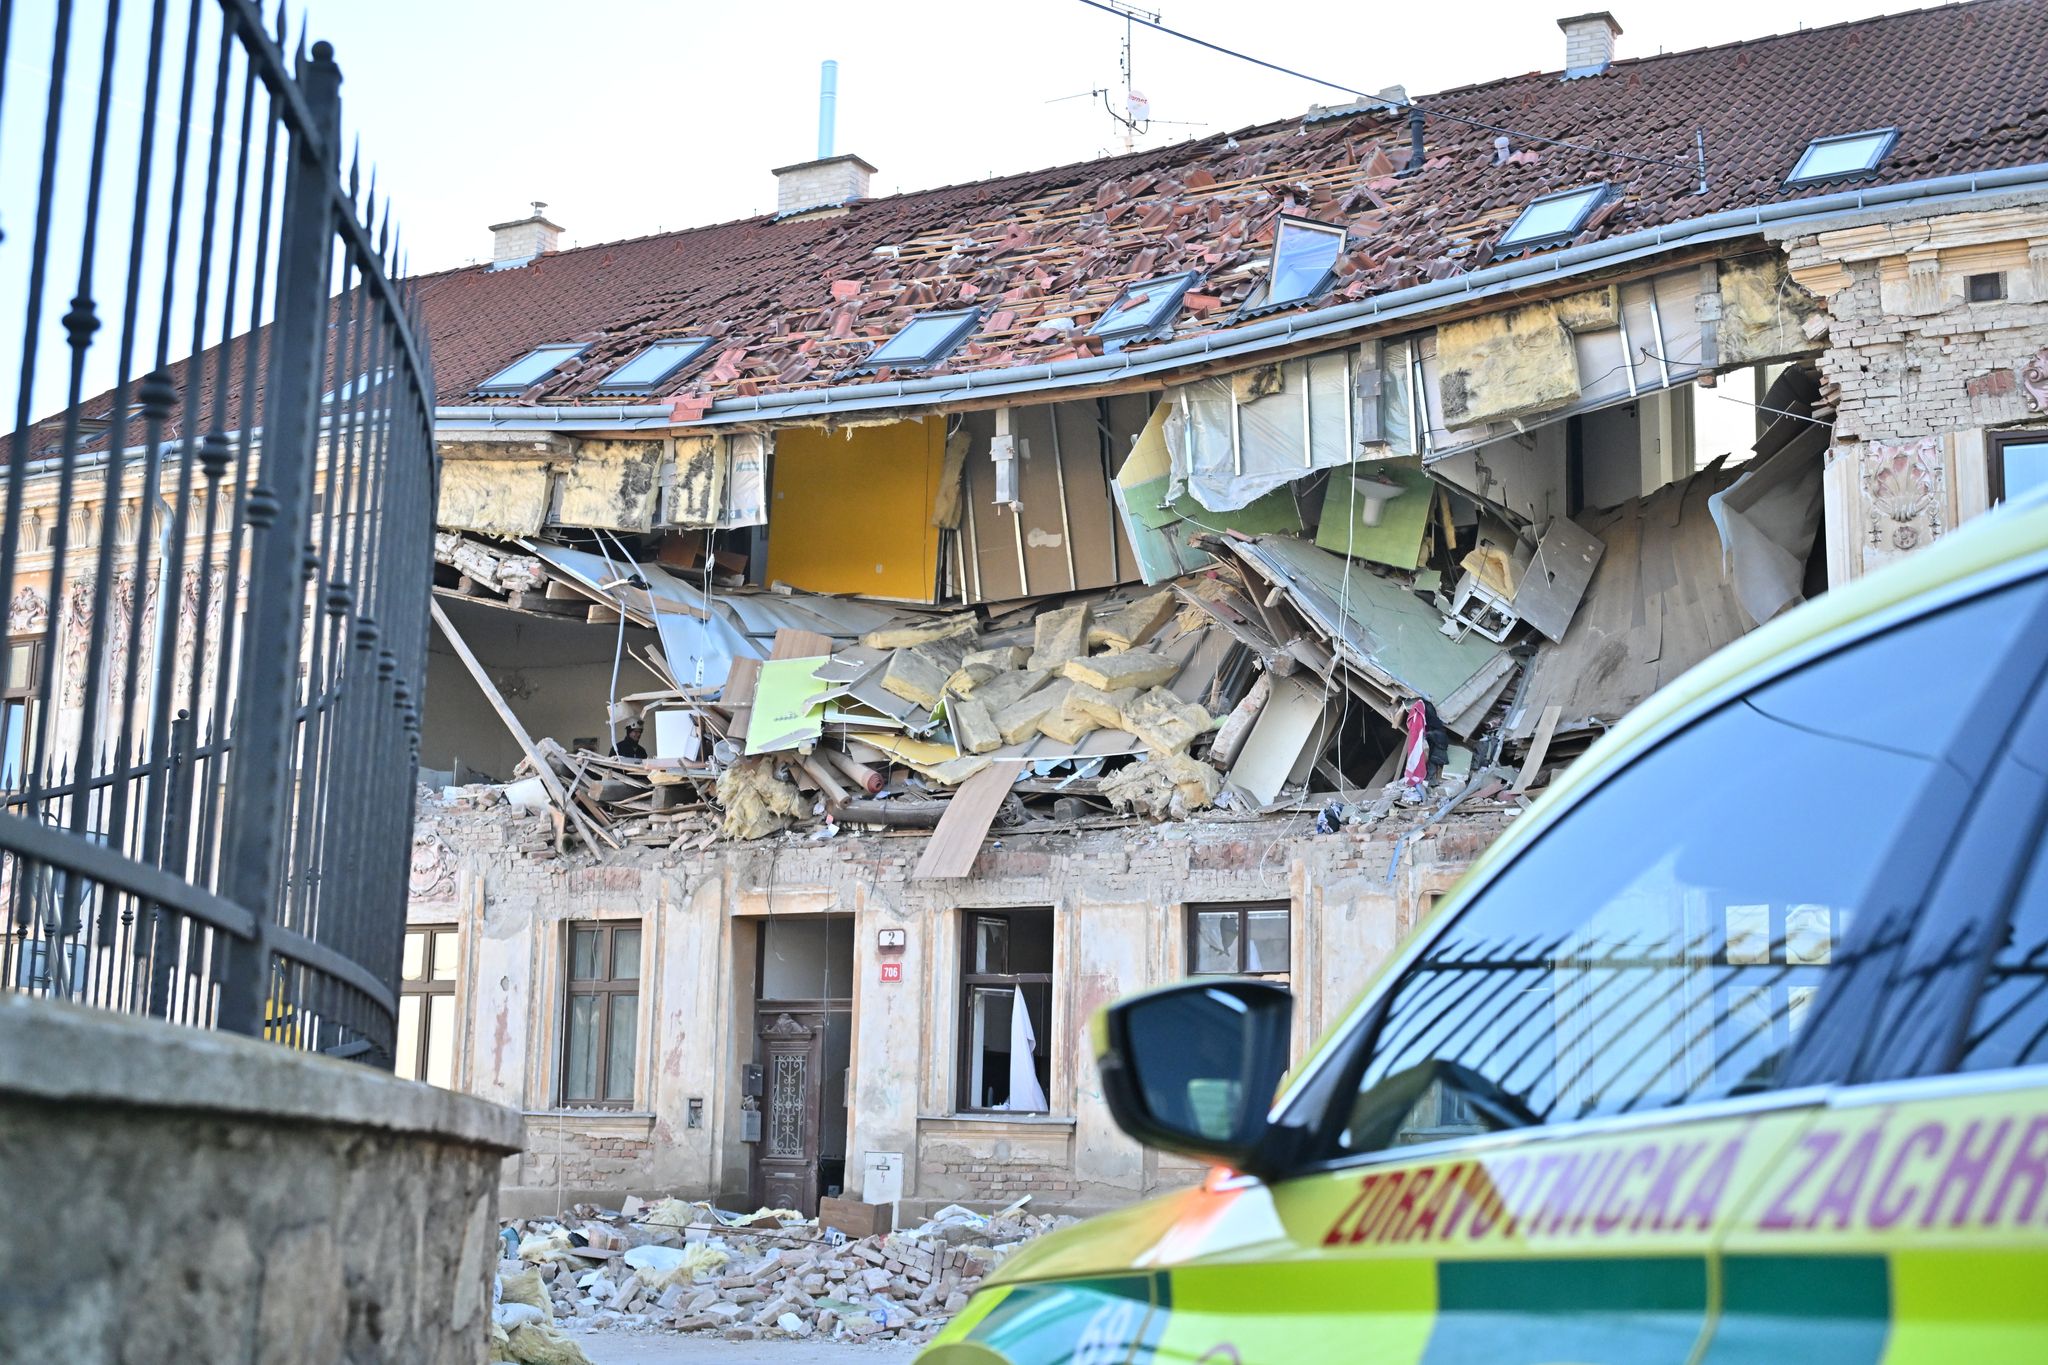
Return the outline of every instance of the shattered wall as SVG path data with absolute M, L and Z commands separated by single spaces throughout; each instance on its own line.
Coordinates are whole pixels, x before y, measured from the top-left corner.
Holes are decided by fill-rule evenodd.
M 1835 443 L 1823 478 L 1830 584 L 1843 583 L 1932 541 L 1990 505 L 1987 435 L 2005 429 L 2048 426 L 2048 391 L 2030 392 L 2028 366 L 2039 365 L 2048 381 L 2048 198 L 2029 194 L 1989 209 L 1939 215 L 1896 213 L 1858 226 L 1791 237 L 1784 243 L 1793 277 L 1825 303 L 1822 401 L 1836 407 Z M 2001 295 L 1972 301 L 1972 279 L 1980 291 Z
M 618 627 L 548 619 L 519 612 L 443 599 L 442 604 L 532 737 L 552 736 L 569 747 L 576 738 L 604 738 L 612 686 L 614 650 L 621 643 Z M 459 759 L 467 770 L 509 781 L 522 755 L 520 748 L 437 629 L 429 635 L 428 672 L 421 721 L 421 765 L 450 771 Z M 656 646 L 653 633 L 628 625 L 618 674 L 620 695 L 644 691 L 659 685 L 633 651 Z
M 528 1150 L 505 1168 L 506 1211 L 553 1211 L 559 1198 L 615 1198 L 629 1191 L 744 1197 L 749 1151 L 740 1139 L 740 1065 L 751 1058 L 755 923 L 767 915 L 853 914 L 853 1047 L 848 1182 L 866 1152 L 903 1155 L 905 1201 L 916 1207 L 1035 1193 L 1035 1207 L 1099 1209 L 1194 1179 L 1197 1168 L 1141 1149 L 1114 1129 L 1095 1084 L 1084 1028 L 1098 1004 L 1185 973 L 1186 903 L 1270 899 L 1289 903 L 1297 1056 L 1331 1023 L 1419 917 L 1509 821 L 1504 811 L 1455 817 L 1400 842 L 1393 830 L 1314 836 L 1300 817 L 1007 837 L 983 849 L 968 879 L 911 882 L 925 839 L 908 834 L 715 846 L 701 852 L 632 850 L 608 865 L 520 854 L 546 843 L 545 820 L 460 801 L 423 804 L 411 920 L 462 927 L 462 1035 L 457 1072 L 463 1087 L 528 1113 Z M 1056 987 L 1046 1043 L 1052 1060 L 1049 1115 L 962 1114 L 956 1109 L 962 908 L 1054 907 Z M 625 1111 L 562 1111 L 554 1103 L 566 921 L 637 920 L 644 930 L 635 1102 Z M 907 947 L 885 959 L 877 945 L 877 928 L 905 928 Z M 883 961 L 900 963 L 901 981 L 882 979 Z M 691 1099 L 700 1100 L 703 1127 L 689 1127 Z

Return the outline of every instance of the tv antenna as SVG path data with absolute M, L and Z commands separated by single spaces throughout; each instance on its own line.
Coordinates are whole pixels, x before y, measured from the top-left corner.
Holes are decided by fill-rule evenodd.
M 1088 0 L 1094 7 L 1124 18 L 1125 26 L 1121 43 L 1119 63 L 1123 89 L 1123 106 L 1121 110 L 1112 101 L 1112 92 L 1104 87 L 1048 101 L 1054 103 L 1080 98 L 1099 98 L 1106 112 L 1119 127 L 1122 151 L 1133 151 L 1136 137 L 1146 134 L 1157 120 L 1152 119 L 1149 98 L 1132 86 L 1132 50 L 1134 29 L 1139 22 L 1154 28 L 1161 24 L 1162 15 L 1122 0 Z M 1177 123 L 1173 126 L 1199 126 L 1187 123 Z

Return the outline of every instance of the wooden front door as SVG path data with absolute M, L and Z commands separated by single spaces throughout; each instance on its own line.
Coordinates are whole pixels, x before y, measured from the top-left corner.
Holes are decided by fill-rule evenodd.
M 819 1194 L 823 1033 L 821 1018 L 780 1012 L 763 1020 L 760 1030 L 763 1081 L 761 1141 L 755 1146 L 754 1195 L 760 1206 L 794 1209 L 807 1217 L 816 1216 Z

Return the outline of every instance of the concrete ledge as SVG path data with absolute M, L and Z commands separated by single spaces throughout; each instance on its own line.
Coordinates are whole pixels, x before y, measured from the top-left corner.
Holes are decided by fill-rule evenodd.
M 212 1365 L 479 1365 L 484 1358 L 498 1245 L 493 1205 L 504 1154 L 518 1149 L 522 1127 L 516 1113 L 467 1097 L 255 1040 L 13 995 L 0 997 L 0 1207 L 26 1235 L 0 1239 L 0 1340 L 6 1360 L 128 1365 L 143 1361 L 204 1361 Z
M 393 1077 L 363 1066 L 216 1031 L 168 1025 L 162 1021 L 10 994 L 0 996 L 0 1092 L 52 1102 L 180 1110 L 424 1135 L 505 1155 L 522 1149 L 523 1123 L 516 1112 L 471 1096 Z

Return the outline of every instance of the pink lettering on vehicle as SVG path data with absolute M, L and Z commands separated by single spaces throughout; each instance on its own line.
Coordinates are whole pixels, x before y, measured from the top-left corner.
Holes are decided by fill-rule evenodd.
M 1512 1237 L 1518 1229 L 1518 1220 L 1513 1211 L 1514 1199 L 1528 1177 L 1530 1167 L 1526 1157 L 1516 1155 L 1505 1157 L 1486 1168 L 1491 1180 L 1487 1195 L 1475 1209 L 1467 1228 L 1467 1241 L 1478 1241 L 1497 1228 L 1502 1237 Z
M 1680 1143 L 1673 1147 L 1655 1178 L 1631 1226 L 1631 1231 L 1640 1231 L 1646 1226 L 1654 1231 L 1663 1228 L 1672 1203 L 1677 1198 L 1678 1186 L 1685 1173 L 1706 1151 L 1708 1144 L 1704 1142 Z
M 2048 1185 L 2048 1115 L 2038 1115 L 2029 1122 L 2009 1162 L 1991 1203 L 1987 1208 L 1984 1221 L 1988 1224 L 1998 1223 L 2017 1184 L 2024 1183 L 2026 1190 L 2016 1214 L 2017 1221 L 2023 1224 L 2032 1222 L 2044 1190 Z
M 1796 1194 L 1809 1180 L 1820 1165 L 1840 1142 L 1841 1134 L 1834 1131 L 1823 1130 L 1807 1133 L 1800 1138 L 1799 1145 L 1806 1154 L 1804 1161 L 1766 1209 L 1759 1221 L 1761 1227 L 1776 1230 L 1790 1229 L 1799 1225 L 1800 1220 L 1791 1210 L 1791 1203 Z
M 1346 1238 L 1345 1224 L 1371 1197 L 1381 1177 L 1378 1172 L 1366 1174 L 1360 1181 L 1359 1191 L 1332 1224 L 1324 1239 L 1324 1246 L 1335 1245 Z
M 1872 1228 L 1881 1230 L 1890 1228 L 1907 1214 L 1922 1188 L 1918 1183 L 1900 1183 L 1904 1164 L 1918 1152 L 1930 1157 L 1939 1151 L 1946 1136 L 1946 1126 L 1936 1121 L 1918 1125 L 1902 1140 L 1870 1198 L 1867 1219 Z
M 1404 1229 L 1403 1241 L 1427 1238 L 1432 1234 L 1450 1201 L 1463 1190 L 1467 1164 L 1460 1162 L 1447 1168 L 1431 1193 L 1430 1201 L 1419 1209 L 1411 1225 Z
M 1952 1227 L 1963 1226 L 1991 1164 L 2004 1144 L 2012 1123 L 2010 1118 L 1999 1119 L 1987 1136 L 1981 1151 L 1971 1150 L 1972 1139 L 1984 1125 L 1983 1120 L 1973 1120 L 1964 1127 L 1921 1215 L 1920 1227 L 1932 1227 L 1953 1186 L 1960 1196 L 1948 1223 Z
M 1697 1228 L 1704 1230 L 1713 1226 L 1722 1200 L 1736 1168 L 1744 1143 L 1744 1137 L 1738 1136 L 1728 1140 L 1704 1172 L 1675 1223 L 1674 1227 L 1682 1227 L 1687 1219 L 1695 1219 Z
M 1824 1218 L 1832 1218 L 1836 1229 L 1848 1229 L 1853 1225 L 1866 1181 L 1885 1134 L 1885 1124 L 1881 1121 L 1856 1139 L 1848 1148 L 1822 1193 L 1805 1225 L 1810 1230 L 1817 1228 Z
M 1624 1189 L 1637 1177 L 1648 1174 L 1656 1165 L 1659 1153 L 1658 1146 L 1651 1144 L 1635 1150 L 1621 1166 L 1618 1176 L 1608 1190 L 1599 1212 L 1594 1216 L 1593 1225 L 1595 1232 L 1602 1235 L 1608 1234 L 1628 1218 L 1634 1207 L 1631 1199 L 1621 1197 Z
M 1601 1154 L 1592 1173 L 1586 1181 L 1584 1196 L 1575 1202 L 1575 1207 L 1568 1231 L 1574 1234 L 1578 1233 L 1604 1193 L 1610 1175 L 1622 1164 L 1622 1150 L 1616 1149 Z

